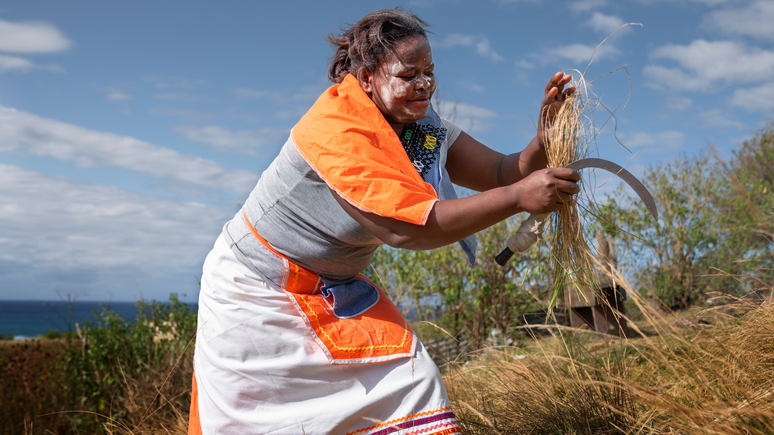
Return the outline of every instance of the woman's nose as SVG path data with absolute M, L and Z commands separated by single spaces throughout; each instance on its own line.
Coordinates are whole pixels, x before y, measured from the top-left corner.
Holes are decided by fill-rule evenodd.
M 419 89 L 426 89 L 431 87 L 433 78 L 431 76 L 427 76 L 423 74 L 424 75 L 420 75 L 417 79 L 416 88 Z

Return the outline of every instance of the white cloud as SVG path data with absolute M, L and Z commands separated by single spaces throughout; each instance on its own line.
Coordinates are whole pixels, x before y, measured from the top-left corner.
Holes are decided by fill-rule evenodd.
M 718 29 L 729 34 L 741 35 L 770 40 L 774 39 L 774 3 L 770 0 L 760 0 L 742 8 L 719 10 L 711 12 L 704 20 L 704 24 L 711 29 Z
M 665 59 L 675 61 L 680 68 L 671 68 L 659 65 L 650 65 L 644 68 L 644 74 L 650 86 L 686 90 L 712 90 L 715 86 L 734 83 L 744 83 L 759 82 L 761 77 L 767 77 L 774 68 L 774 51 L 768 51 L 731 41 L 714 41 L 697 40 L 688 45 L 679 45 L 669 44 L 655 49 L 650 55 L 651 59 Z
M 597 60 L 612 57 L 620 53 L 620 50 L 611 45 L 607 44 L 600 46 L 598 50 L 596 46 L 591 46 L 578 43 L 552 48 L 547 50 L 548 54 L 575 62 L 584 64 L 588 63 L 591 58 L 592 54 L 594 54 L 594 60 Z M 593 51 L 597 49 L 595 54 Z
M 713 109 L 700 113 L 698 116 L 703 125 L 707 127 L 727 127 L 739 129 L 748 129 L 747 125 L 734 119 L 729 115 L 720 109 Z
M 194 203 L 181 203 L 173 200 L 143 195 L 113 187 L 89 185 L 51 177 L 13 166 L 0 164 L 0 227 L 4 229 L 0 238 L 0 277 L 6 284 L 21 271 L 27 275 L 17 279 L 27 285 L 25 292 L 40 285 L 52 297 L 55 290 L 76 294 L 86 292 L 125 291 L 124 299 L 133 299 L 130 295 L 137 292 L 136 283 L 154 275 L 160 279 L 170 276 L 179 277 L 192 285 L 165 288 L 166 292 L 195 287 L 194 277 L 199 275 L 201 265 L 225 221 L 231 217 L 231 213 Z M 15 297 L 7 291 L 19 291 L 12 285 L 4 285 L 0 297 Z
M 314 85 L 306 85 L 308 86 L 303 86 L 291 92 L 285 91 L 272 92 L 269 97 L 274 103 L 282 104 L 304 102 L 314 102 L 328 86 Z
M 39 65 L 27 59 L 15 56 L 9 56 L 0 54 L 0 72 L 11 71 L 27 72 L 32 69 L 45 70 L 53 72 L 64 72 L 63 68 L 57 65 L 52 64 L 48 65 Z
M 685 138 L 685 133 L 677 131 L 664 131 L 652 133 L 639 131 L 631 131 L 620 134 L 621 140 L 626 147 L 630 149 L 637 149 L 641 148 L 645 152 L 657 152 L 672 151 L 683 146 Z
M 721 5 L 731 3 L 735 1 L 736 0 L 684 0 L 684 1 L 701 4 L 709 7 Z M 671 0 L 669 1 L 673 1 L 675 0 Z
M 455 101 L 437 100 L 433 102 L 434 108 L 441 116 L 453 122 L 463 130 L 469 133 L 481 132 L 486 131 L 492 128 L 493 124 L 492 120 L 497 118 L 498 114 L 492 110 Z
M 280 146 L 286 140 L 289 133 L 289 129 L 264 128 L 248 131 L 232 131 L 219 126 L 179 126 L 174 129 L 190 140 L 205 144 L 218 151 L 248 154 L 255 154 L 264 148 Z
M 674 96 L 670 96 L 667 102 L 666 107 L 672 110 L 682 111 L 686 110 L 691 107 L 692 107 L 693 103 L 691 99 L 684 97 Z
M 158 179 L 192 184 L 201 188 L 216 189 L 225 189 L 242 193 L 250 190 L 258 178 L 257 174 L 247 171 L 229 171 L 214 162 L 188 155 L 181 154 L 171 149 L 157 146 L 131 137 L 96 131 L 23 112 L 0 107 L 0 151 L 9 152 L 25 151 L 40 156 L 45 156 L 67 161 L 72 161 L 83 167 L 119 167 L 142 173 Z
M 148 114 L 159 115 L 163 115 L 175 117 L 188 121 L 203 122 L 212 118 L 213 114 L 204 113 L 188 109 L 184 109 L 164 107 L 154 108 L 148 110 Z
M 232 90 L 233 95 L 238 99 L 252 99 L 263 98 L 267 99 L 273 103 L 280 105 L 292 104 L 301 102 L 305 104 L 316 101 L 316 100 L 324 90 L 328 88 L 328 85 L 307 85 L 291 89 L 279 91 L 267 91 L 244 88 L 237 88 Z M 305 111 L 300 114 L 303 115 Z
M 638 2 L 643 4 L 650 5 L 661 3 L 679 4 L 682 3 L 691 3 L 703 5 L 709 7 L 717 6 L 725 4 L 732 3 L 739 0 L 638 0 Z
M 256 90 L 245 88 L 238 88 L 233 90 L 233 93 L 237 99 L 252 99 L 265 97 L 268 93 L 265 91 Z
M 457 85 L 462 88 L 465 89 L 478 93 L 481 93 L 485 91 L 484 87 L 476 83 L 468 81 L 463 80 L 459 80 L 458 82 L 457 80 Z
M 123 92 L 121 90 L 114 88 L 109 88 L 106 92 L 106 98 L 111 101 L 117 101 L 117 102 L 133 100 L 133 96 Z
M 186 93 L 178 92 L 164 92 L 155 95 L 154 98 L 165 101 L 184 101 L 188 102 L 195 101 L 201 101 L 202 97 L 195 95 Z
M 0 55 L 0 71 L 8 71 L 13 70 L 26 71 L 35 67 L 34 63 L 26 59 L 18 57 L 12 56 Z
M 774 87 L 768 86 L 757 86 L 752 88 L 738 89 L 734 92 L 730 100 L 730 105 L 743 108 L 749 111 L 773 112 L 774 108 Z
M 581 1 L 576 1 L 570 4 L 570 9 L 575 12 L 587 12 L 594 9 L 607 5 L 607 0 L 579 0 Z
M 0 51 L 4 52 L 21 53 L 51 53 L 64 51 L 69 48 L 72 44 L 59 30 L 50 24 L 38 22 L 10 22 L 0 19 Z
M 186 79 L 174 76 L 172 77 L 165 78 L 153 77 L 145 77 L 143 81 L 152 85 L 158 89 L 196 89 L 209 83 L 205 80 Z
M 474 47 L 477 53 L 482 56 L 488 58 L 494 62 L 498 62 L 503 60 L 502 56 L 493 50 L 487 37 L 482 36 L 478 36 L 455 33 L 449 35 L 442 41 L 435 45 L 439 47 L 453 47 L 457 46 Z
M 594 29 L 607 35 L 611 34 L 623 26 L 626 23 L 621 19 L 617 17 L 603 14 L 596 11 L 586 23 L 586 24 Z M 623 28 L 620 33 L 627 30 L 627 28 Z

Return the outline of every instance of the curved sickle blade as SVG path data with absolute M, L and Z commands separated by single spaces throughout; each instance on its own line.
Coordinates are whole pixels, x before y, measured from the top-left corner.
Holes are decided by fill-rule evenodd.
M 578 170 L 588 168 L 596 168 L 603 169 L 617 176 L 627 183 L 638 195 L 652 215 L 654 219 L 658 220 L 658 210 L 655 202 L 651 194 L 641 182 L 628 171 L 622 167 L 614 163 L 607 160 L 596 158 L 587 158 L 578 160 L 567 165 L 567 168 Z

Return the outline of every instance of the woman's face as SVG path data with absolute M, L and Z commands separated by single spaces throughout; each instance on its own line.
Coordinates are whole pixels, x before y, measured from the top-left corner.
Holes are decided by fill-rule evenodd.
M 430 104 L 430 100 L 436 88 L 436 79 L 433 73 L 434 69 L 430 44 L 424 36 L 416 35 L 403 40 L 397 45 L 394 54 L 390 56 L 372 73 L 365 71 L 360 81 L 361 86 L 370 97 L 396 132 L 399 135 L 404 125 L 421 119 L 427 116 Z

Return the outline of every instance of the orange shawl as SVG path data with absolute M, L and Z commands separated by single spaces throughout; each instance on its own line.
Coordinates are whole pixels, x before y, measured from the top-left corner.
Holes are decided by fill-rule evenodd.
M 328 185 L 351 204 L 361 210 L 419 225 L 424 225 L 438 196 L 434 188 L 423 180 L 408 158 L 397 135 L 376 106 L 362 89 L 354 76 L 348 75 L 341 83 L 332 86 L 322 94 L 313 106 L 294 127 L 291 134 L 296 147 L 304 158 Z

